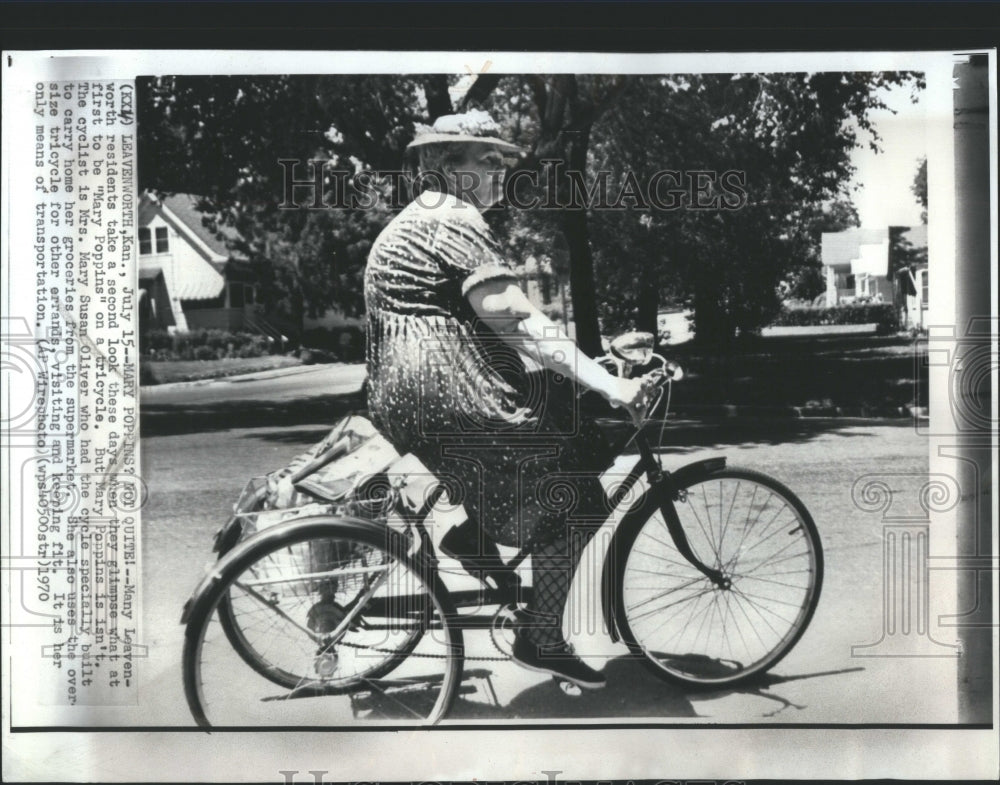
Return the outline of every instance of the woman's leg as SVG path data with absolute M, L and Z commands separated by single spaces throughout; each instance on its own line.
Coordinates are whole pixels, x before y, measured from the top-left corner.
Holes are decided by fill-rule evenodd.
M 582 660 L 565 640 L 562 629 L 562 621 L 573 576 L 594 529 L 589 528 L 570 532 L 554 541 L 536 547 L 532 552 L 534 584 L 534 598 L 516 634 L 512 654 L 513 660 L 530 669 L 548 673 L 582 687 L 593 689 L 603 687 L 606 683 L 605 677 Z
M 582 554 L 593 535 L 594 529 L 589 527 L 572 529 L 550 543 L 537 546 L 532 552 L 533 599 L 527 610 L 527 623 L 522 627 L 523 635 L 540 646 L 563 644 L 565 640 L 562 627 L 566 604 L 573 579 Z

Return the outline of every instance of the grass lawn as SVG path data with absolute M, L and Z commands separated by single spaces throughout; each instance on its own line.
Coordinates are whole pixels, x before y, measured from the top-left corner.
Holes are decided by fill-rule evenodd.
M 142 361 L 142 384 L 164 384 L 174 382 L 203 380 L 301 365 L 301 361 L 296 357 L 281 355 L 270 355 L 256 358 L 238 358 L 215 360 L 169 361 Z
M 688 375 L 674 390 L 678 403 L 833 407 L 840 406 L 883 408 L 927 404 L 927 342 L 902 336 L 838 336 L 766 337 L 750 339 L 726 356 L 704 354 L 693 343 L 683 344 L 664 353 L 682 365 Z

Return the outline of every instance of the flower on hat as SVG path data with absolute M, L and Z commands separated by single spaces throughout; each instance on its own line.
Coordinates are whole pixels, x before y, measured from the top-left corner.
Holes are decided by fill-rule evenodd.
M 491 136 L 500 134 L 500 128 L 497 122 L 484 110 L 471 110 L 465 113 L 440 116 L 434 123 L 431 129 L 435 133 L 458 134 L 464 134 L 474 136 Z
M 437 118 L 432 125 L 415 123 L 415 137 L 408 147 L 413 147 L 426 144 L 448 142 L 473 142 L 480 141 L 493 144 L 508 152 L 520 152 L 518 147 L 498 137 L 502 129 L 488 112 L 476 108 L 465 113 L 446 115 Z

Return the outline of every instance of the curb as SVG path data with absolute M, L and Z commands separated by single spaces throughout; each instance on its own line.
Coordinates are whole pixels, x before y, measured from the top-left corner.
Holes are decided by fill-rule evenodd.
M 906 405 L 900 406 L 883 405 L 879 406 L 860 405 L 850 406 L 787 406 L 708 404 L 680 404 L 671 406 L 670 415 L 698 418 L 729 419 L 736 418 L 773 419 L 814 419 L 841 418 L 864 419 L 928 419 L 927 407 Z
M 189 388 L 214 384 L 237 383 L 271 379 L 313 372 L 323 369 L 348 368 L 364 364 L 344 363 L 302 364 L 241 374 L 186 381 L 173 382 L 162 384 L 140 386 L 140 392 Z

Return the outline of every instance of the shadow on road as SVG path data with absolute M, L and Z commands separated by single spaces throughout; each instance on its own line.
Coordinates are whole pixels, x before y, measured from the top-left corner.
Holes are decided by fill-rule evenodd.
M 633 719 L 650 718 L 689 718 L 702 716 L 695 709 L 691 699 L 702 701 L 737 694 L 757 696 L 777 703 L 775 710 L 761 713 L 760 717 L 771 718 L 790 708 L 800 710 L 806 708 L 772 691 L 773 687 L 792 681 L 838 675 L 864 669 L 859 667 L 812 673 L 783 676 L 766 675 L 756 684 L 734 689 L 691 692 L 682 687 L 656 678 L 641 661 L 626 655 L 609 661 L 604 671 L 609 685 L 602 690 L 584 691 L 578 696 L 567 695 L 554 680 L 548 680 L 524 690 L 505 706 L 469 700 L 460 696 L 449 714 L 449 720 L 474 719 L 571 719 L 625 717 Z M 476 692 L 484 696 L 491 695 L 489 671 L 478 670 L 466 673 L 466 682 L 480 686 Z M 747 717 L 749 723 L 755 718 Z

